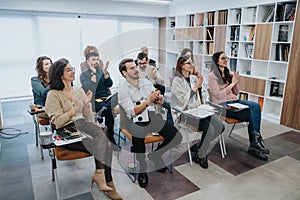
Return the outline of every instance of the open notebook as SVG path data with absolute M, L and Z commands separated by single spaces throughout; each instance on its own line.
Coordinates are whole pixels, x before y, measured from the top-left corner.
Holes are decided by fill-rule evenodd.
M 191 109 L 183 111 L 183 113 L 192 115 L 199 118 L 205 118 L 210 116 L 216 113 L 215 112 L 214 108 L 208 105 L 202 105 L 198 107 L 199 108 Z
M 239 103 L 230 103 L 232 104 L 227 104 L 227 106 L 229 106 L 231 108 L 241 110 L 248 108 L 250 107 L 247 105 L 246 105 Z

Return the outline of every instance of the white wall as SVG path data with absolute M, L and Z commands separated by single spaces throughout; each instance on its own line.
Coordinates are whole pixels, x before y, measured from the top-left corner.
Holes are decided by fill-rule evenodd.
M 0 9 L 30 11 L 36 11 L 59 12 L 67 13 L 90 14 L 113 15 L 132 16 L 155 17 L 159 17 L 166 16 L 168 11 L 168 7 L 163 5 L 147 4 L 148 5 L 128 2 L 127 3 L 121 2 L 116 2 L 108 0 L 42 0 L 0 0 Z
M 266 4 L 267 3 L 271 3 L 279 1 L 283 1 L 281 0 L 187 0 L 174 0 L 172 4 L 169 7 L 169 11 L 168 16 L 173 16 L 189 14 L 206 11 L 224 9 L 236 7 L 240 7 L 257 5 L 262 3 Z

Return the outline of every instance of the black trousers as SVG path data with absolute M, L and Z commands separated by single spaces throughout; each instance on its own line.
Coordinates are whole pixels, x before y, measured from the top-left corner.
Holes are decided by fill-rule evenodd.
M 158 132 L 164 139 L 164 140 L 160 146 L 153 152 L 156 156 L 160 156 L 168 150 L 173 147 L 181 143 L 182 137 L 178 130 L 171 124 L 163 119 L 161 115 L 151 111 L 149 113 L 150 122 L 146 122 L 133 123 L 131 119 L 130 121 L 127 127 L 128 127 L 129 132 L 132 133 L 133 139 L 132 137 L 133 152 L 138 153 L 137 156 L 137 160 L 140 161 L 144 161 L 145 159 L 145 154 L 146 149 L 144 141 L 146 136 L 149 132 Z

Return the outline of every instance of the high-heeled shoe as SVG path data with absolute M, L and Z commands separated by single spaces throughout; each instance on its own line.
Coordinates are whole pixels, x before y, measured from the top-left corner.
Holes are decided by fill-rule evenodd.
M 95 181 L 96 183 L 101 191 L 113 191 L 113 189 L 111 187 L 107 186 L 105 178 L 104 169 L 96 169 L 95 173 L 93 174 L 92 179 L 91 189 L 92 191 L 93 184 Z
M 116 190 L 115 186 L 113 182 L 113 181 L 106 183 L 107 185 L 113 189 L 113 191 L 109 191 L 108 190 L 107 195 L 110 199 L 117 200 L 122 200 L 122 198 Z

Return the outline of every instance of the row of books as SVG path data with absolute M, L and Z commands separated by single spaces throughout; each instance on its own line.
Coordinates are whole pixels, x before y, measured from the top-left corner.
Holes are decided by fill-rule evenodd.
M 251 8 L 246 8 L 243 13 L 244 24 L 245 23 L 255 23 L 256 13 L 256 7 L 249 7 Z
M 253 44 L 245 44 L 245 49 L 246 57 L 249 58 L 253 58 L 254 49 L 253 48 Z
M 258 97 L 257 103 L 260 105 L 260 110 L 262 113 L 264 102 L 264 98 L 262 97 Z M 248 94 L 243 92 L 240 92 L 239 95 L 239 99 L 242 100 L 248 100 Z
M 266 12 L 264 17 L 262 21 L 263 22 L 272 22 L 274 17 L 275 11 L 275 10 L 274 6 L 270 6 Z
M 215 12 L 209 12 L 208 15 L 208 25 L 214 25 L 214 20 Z
M 230 51 L 231 57 L 237 57 L 238 55 L 238 43 L 234 42 L 232 43 L 231 44 L 231 53 Z
M 269 96 L 270 94 L 270 96 L 279 97 L 283 97 L 283 90 L 284 84 L 279 82 L 271 81 L 270 90 Z
M 230 61 L 230 65 L 229 63 L 230 69 L 230 71 L 235 72 L 237 69 L 237 59 L 232 59 L 231 57 Z
M 228 11 L 226 10 L 222 11 L 219 11 L 218 14 L 218 23 L 219 25 L 226 24 L 227 24 L 227 21 Z
M 214 44 L 213 42 L 209 42 L 208 44 L 207 42 L 206 48 L 206 52 L 208 55 L 212 55 L 213 54 L 213 50 Z
M 288 29 L 289 29 L 288 25 L 281 25 L 279 26 L 278 37 L 278 41 L 281 42 L 287 42 L 288 40 Z
M 290 46 L 289 44 L 276 44 L 275 60 L 278 61 L 282 61 L 286 62 L 288 61 L 288 57 Z
M 276 17 L 276 21 L 293 21 L 295 16 L 296 4 L 297 3 L 284 3 L 286 4 L 279 5 L 277 6 Z
M 240 27 L 241 26 L 231 26 L 230 39 L 232 41 L 239 41 Z

